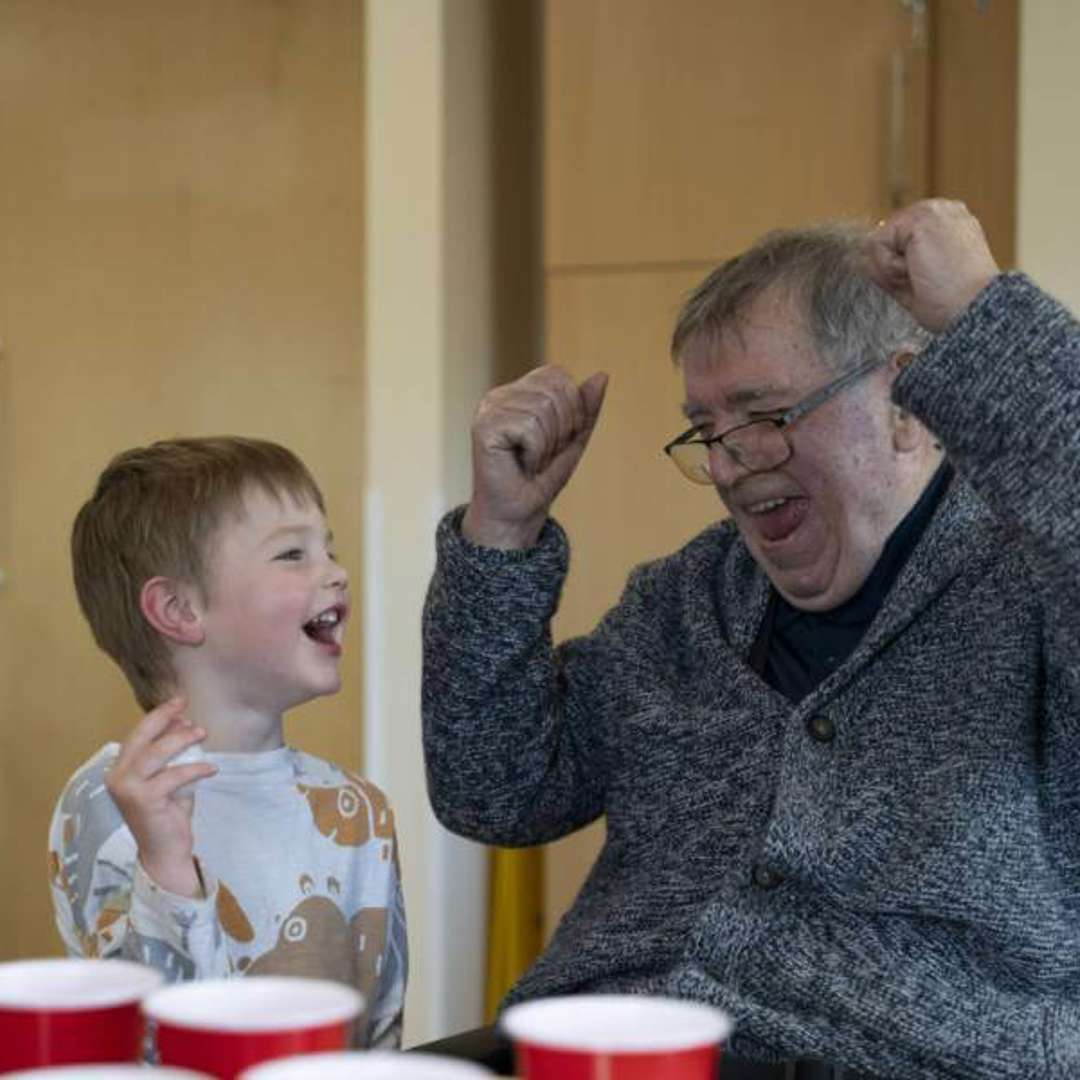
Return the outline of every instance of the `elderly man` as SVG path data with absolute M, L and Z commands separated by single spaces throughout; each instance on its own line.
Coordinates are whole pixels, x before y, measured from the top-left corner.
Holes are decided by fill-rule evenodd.
M 620 601 L 590 635 L 552 647 L 549 628 L 569 559 L 566 538 L 547 511 L 579 460 L 603 404 L 604 375 L 576 384 L 556 367 L 541 368 L 485 397 L 473 423 L 474 487 L 471 502 L 442 521 L 425 620 L 425 738 L 432 805 L 450 829 L 500 845 L 544 843 L 606 814 L 607 842 L 571 911 L 511 999 L 584 991 L 664 992 L 719 1004 L 736 1018 L 735 1054 L 768 1060 L 816 1057 L 885 1076 L 1065 1077 L 1080 1073 L 1080 395 L 1080 326 L 1021 274 L 999 274 L 977 223 L 960 204 L 932 200 L 906 209 L 868 235 L 830 228 L 774 234 L 712 273 L 686 302 L 673 336 L 690 428 L 665 448 L 687 479 L 712 484 L 731 515 L 670 556 L 635 570 Z

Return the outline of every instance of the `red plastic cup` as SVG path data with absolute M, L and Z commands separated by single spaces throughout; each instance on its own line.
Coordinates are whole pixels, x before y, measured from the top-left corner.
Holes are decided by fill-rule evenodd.
M 504 1014 L 500 1024 L 514 1041 L 518 1075 L 529 1080 L 713 1080 L 723 1042 L 730 1034 L 732 1023 L 724 1012 L 702 1004 L 667 998 L 630 995 L 582 995 L 543 999 L 511 1007 Z
M 120 960 L 40 959 L 0 963 L 0 1072 L 51 1065 L 102 1062 L 135 1062 L 141 1058 L 144 1024 L 139 1008 L 139 1001 L 162 983 L 161 973 L 141 965 Z
M 232 1080 L 244 1070 L 260 1062 L 284 1056 L 345 1049 L 350 1041 L 351 1025 L 363 1007 L 363 997 L 352 988 L 335 982 L 294 977 L 255 977 L 209 980 L 178 984 L 155 992 L 143 1004 L 144 1013 L 156 1024 L 156 1042 L 161 1063 L 205 1072 L 222 1080 Z
M 476 1064 L 440 1055 L 378 1051 L 313 1054 L 272 1061 L 245 1071 L 238 1080 L 484 1080 L 493 1076 L 490 1071 Z

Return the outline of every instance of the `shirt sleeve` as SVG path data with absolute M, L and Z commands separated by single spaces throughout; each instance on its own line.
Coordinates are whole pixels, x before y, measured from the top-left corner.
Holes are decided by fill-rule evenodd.
M 58 931 L 70 956 L 131 959 L 161 971 L 170 982 L 230 974 L 226 946 L 217 915 L 217 882 L 205 876 L 206 896 L 200 899 L 183 898 L 158 887 L 138 864 L 136 843 L 103 782 L 117 754 L 117 745 L 111 743 L 75 774 L 62 793 L 53 814 L 49 834 L 50 888 Z

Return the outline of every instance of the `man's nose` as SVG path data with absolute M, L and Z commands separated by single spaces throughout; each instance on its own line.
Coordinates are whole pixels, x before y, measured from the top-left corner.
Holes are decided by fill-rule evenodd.
M 722 489 L 730 488 L 736 481 L 749 474 L 750 470 L 735 459 L 730 452 L 717 442 L 710 444 L 709 448 L 708 466 L 710 475 L 715 486 Z

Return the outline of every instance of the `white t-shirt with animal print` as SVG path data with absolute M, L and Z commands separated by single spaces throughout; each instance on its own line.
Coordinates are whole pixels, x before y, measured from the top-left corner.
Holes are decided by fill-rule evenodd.
M 206 888 L 206 899 L 189 899 L 158 888 L 137 863 L 135 841 L 103 783 L 118 754 L 119 744 L 109 743 L 75 773 L 62 794 L 53 815 L 49 843 L 51 888 L 59 931 L 71 956 L 128 958 L 157 968 L 171 981 L 258 974 L 293 975 L 339 980 L 360 989 L 367 1005 L 355 1032 L 358 1046 L 399 1046 L 407 966 L 406 931 L 392 810 L 380 789 L 328 762 L 288 747 L 259 753 L 206 753 L 219 772 L 196 785 L 193 824 L 196 854 Z

